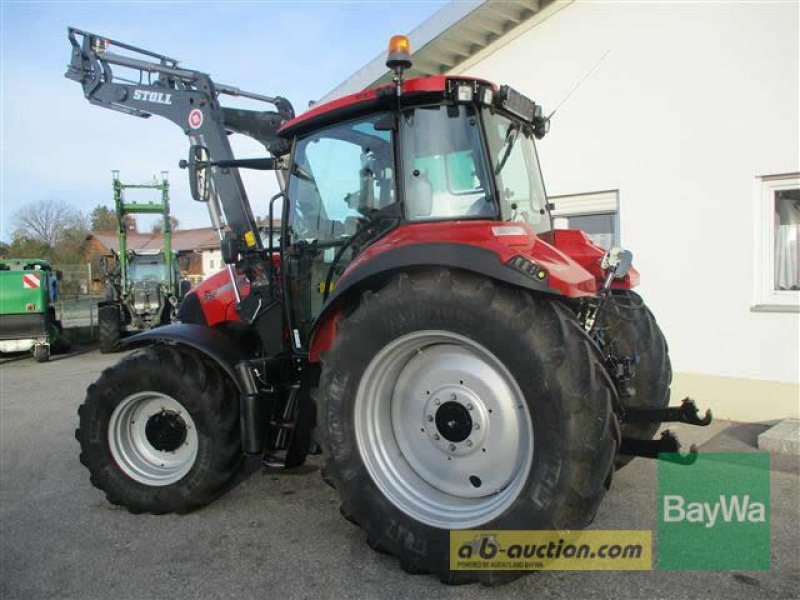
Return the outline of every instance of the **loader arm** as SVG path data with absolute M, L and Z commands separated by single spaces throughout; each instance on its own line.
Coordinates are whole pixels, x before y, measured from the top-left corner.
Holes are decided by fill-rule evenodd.
M 65 76 L 80 83 L 90 103 L 139 117 L 161 116 L 178 125 L 190 139 L 190 143 L 204 145 L 208 150 L 212 161 L 235 159 L 227 136 L 231 132 L 237 132 L 257 140 L 274 156 L 279 157 L 289 152 L 288 144 L 277 136 L 278 127 L 295 115 L 289 100 L 244 91 L 232 86 L 213 82 L 209 75 L 199 71 L 181 68 L 175 59 L 74 28 L 68 28 L 68 35 L 72 48 L 71 62 Z M 243 255 L 263 250 L 256 222 L 238 170 L 229 168 L 212 168 L 213 187 L 217 200 L 210 201 L 209 212 L 221 236 L 223 228 L 217 208 L 221 203 L 227 225 L 242 244 Z M 223 107 L 219 101 L 220 95 L 238 96 L 275 105 L 277 111 L 260 111 Z M 125 53 L 120 54 L 109 51 L 113 47 Z

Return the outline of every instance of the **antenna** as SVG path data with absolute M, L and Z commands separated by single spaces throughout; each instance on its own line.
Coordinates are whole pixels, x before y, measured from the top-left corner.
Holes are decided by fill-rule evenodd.
M 556 112 L 573 94 L 596 69 L 612 50 L 609 49 L 601 56 L 584 76 L 574 85 L 557 105 L 555 109 L 547 116 L 546 120 L 549 120 Z

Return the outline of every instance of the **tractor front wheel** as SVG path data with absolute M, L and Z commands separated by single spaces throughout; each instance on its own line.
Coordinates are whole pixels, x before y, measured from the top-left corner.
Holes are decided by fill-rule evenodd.
M 118 304 L 100 305 L 98 312 L 98 336 L 102 353 L 108 353 L 113 352 L 118 349 L 121 335 L 120 320 L 120 307 Z
M 477 581 L 492 585 L 520 575 L 513 572 L 449 570 L 449 531 L 456 529 L 581 529 L 590 523 L 605 493 L 615 453 L 618 428 L 611 408 L 615 390 L 597 351 L 569 311 L 555 300 L 541 298 L 463 273 L 445 270 L 399 275 L 379 291 L 364 293 L 358 306 L 339 322 L 334 348 L 324 357 L 320 386 L 316 392 L 318 437 L 325 455 L 325 473 L 340 495 L 342 515 L 365 529 L 369 545 L 396 556 L 406 571 L 435 573 L 446 583 Z
M 193 351 L 158 345 L 130 356 L 105 371 L 97 381 L 88 388 L 86 400 L 78 411 L 80 423 L 75 435 L 81 446 L 80 460 L 90 471 L 92 484 L 103 491 L 111 503 L 127 507 L 131 512 L 184 513 L 205 505 L 222 493 L 240 466 L 242 457 L 238 396 L 231 381 L 212 363 Z

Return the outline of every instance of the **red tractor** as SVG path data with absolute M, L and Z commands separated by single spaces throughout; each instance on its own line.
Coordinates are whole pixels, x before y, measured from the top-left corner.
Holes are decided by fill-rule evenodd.
M 579 529 L 591 523 L 617 469 L 636 455 L 691 462 L 670 433 L 651 439 L 663 420 L 703 424 L 692 401 L 667 409 L 671 372 L 666 342 L 650 311 L 632 288 L 640 281 L 628 251 L 598 248 L 581 230 L 554 230 L 534 142 L 550 129 L 539 105 L 513 89 L 473 78 L 442 76 L 403 80 L 410 62 L 407 38 L 392 38 L 387 66 L 394 71 L 394 83 L 321 104 L 296 118 L 289 102 L 213 82 L 206 73 L 181 68 L 174 59 L 71 28 L 72 60 L 66 76 L 81 83 L 90 102 L 138 116 L 162 115 L 179 125 L 191 140 L 188 166 L 193 198 L 207 205 L 227 268 L 196 287 L 179 305 L 179 322 L 128 338 L 124 345 L 145 347 L 102 373 L 79 408 L 81 460 L 109 501 L 135 512 L 188 512 L 224 493 L 247 454 L 261 455 L 272 468 L 299 466 L 313 447 L 324 453 L 323 477 L 341 496 L 341 514 L 364 529 L 370 547 L 396 555 L 405 570 L 436 573 L 444 582 L 499 582 L 501 573 L 450 571 L 448 551 L 450 529 Z M 263 207 L 270 214 L 267 231 L 259 231 L 238 172 L 242 167 L 275 171 L 282 190 Z M 265 145 L 268 158 L 234 159 L 228 140 L 232 132 L 250 136 Z M 219 104 L 225 94 L 274 104 L 276 111 L 237 110 Z M 280 231 L 272 228 L 280 206 Z

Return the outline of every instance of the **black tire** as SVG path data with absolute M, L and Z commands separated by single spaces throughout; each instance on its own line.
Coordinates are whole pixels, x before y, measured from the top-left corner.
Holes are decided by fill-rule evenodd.
M 612 293 L 611 302 L 606 308 L 605 325 L 608 329 L 606 340 L 612 344 L 612 352 L 621 356 L 638 355 L 639 359 L 631 383 L 635 391 L 634 396 L 619 398 L 623 408 L 664 408 L 669 404 L 672 372 L 667 343 L 652 313 L 639 295 L 634 292 L 625 290 L 616 290 Z M 661 423 L 645 423 L 627 424 L 623 423 L 621 429 L 624 437 L 646 440 L 652 439 Z M 619 454 L 615 461 L 618 470 L 630 462 L 635 457 Z
M 36 362 L 41 363 L 48 362 L 50 358 L 50 346 L 47 344 L 36 344 L 33 349 L 33 356 Z
M 100 344 L 101 353 L 110 353 L 119 349 L 119 344 L 121 336 L 120 323 L 120 307 L 116 304 L 99 306 L 98 317 L 98 337 Z
M 611 407 L 616 392 L 597 351 L 569 311 L 557 301 L 506 288 L 490 280 L 446 269 L 397 275 L 380 291 L 364 293 L 358 306 L 339 322 L 334 348 L 324 355 L 320 385 L 314 393 L 317 411 L 317 436 L 325 457 L 324 477 L 339 492 L 342 516 L 364 528 L 371 548 L 397 556 L 403 569 L 411 573 L 434 573 L 448 585 L 479 581 L 488 585 L 507 582 L 525 573 L 502 571 L 451 571 L 449 567 L 449 530 L 428 525 L 402 511 L 383 495 L 366 468 L 356 439 L 354 409 L 360 378 L 373 357 L 390 342 L 413 331 L 442 330 L 470 338 L 492 352 L 512 374 L 525 397 L 533 423 L 533 462 L 519 494 L 500 516 L 478 526 L 487 529 L 580 529 L 591 523 L 608 486 L 620 430 Z
M 185 513 L 206 505 L 224 492 L 242 463 L 242 456 L 238 394 L 232 382 L 218 367 L 194 351 L 165 346 L 156 346 L 126 357 L 116 365 L 105 370 L 97 381 L 88 388 L 85 401 L 78 411 L 80 423 L 75 435 L 81 446 L 80 462 L 90 470 L 90 483 L 104 492 L 110 503 L 124 506 L 132 513 L 149 512 L 154 514 Z M 109 443 L 109 422 L 116 407 L 127 397 L 141 391 L 154 391 L 173 397 L 189 414 L 197 430 L 197 453 L 190 470 L 180 480 L 165 486 L 147 485 L 133 479 L 123 470 L 113 456 Z

